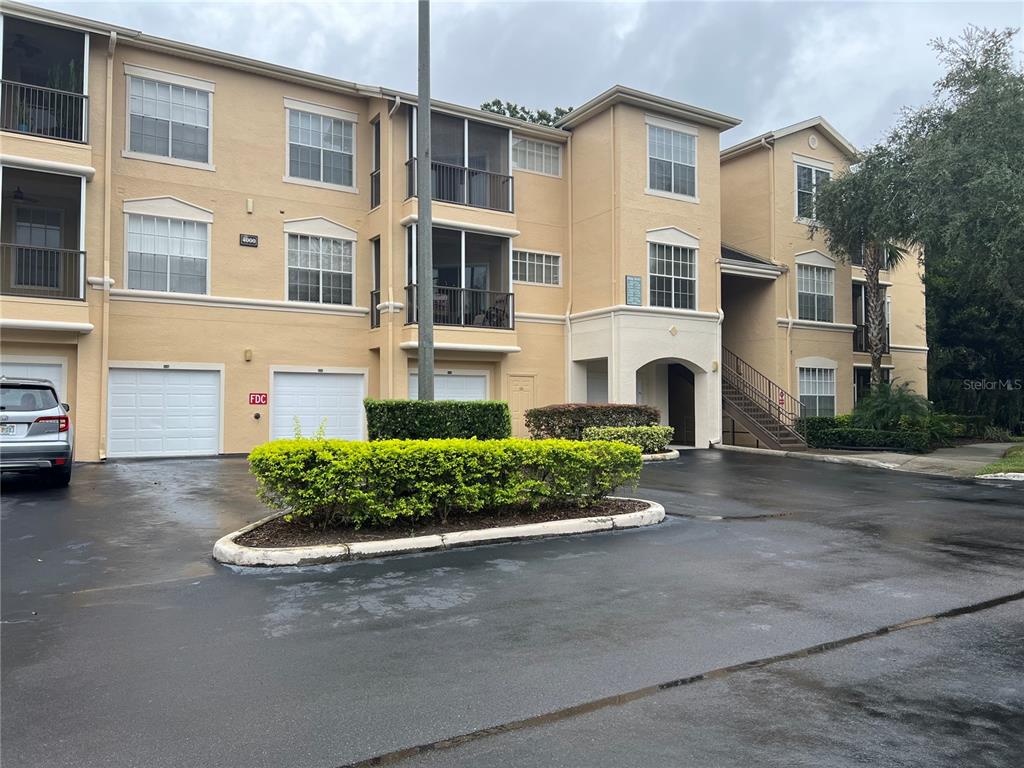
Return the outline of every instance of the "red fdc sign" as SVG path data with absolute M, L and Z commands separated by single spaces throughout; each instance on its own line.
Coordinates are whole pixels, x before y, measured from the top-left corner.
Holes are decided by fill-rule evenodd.
M 253 392 L 249 394 L 249 405 L 268 405 L 268 393 Z

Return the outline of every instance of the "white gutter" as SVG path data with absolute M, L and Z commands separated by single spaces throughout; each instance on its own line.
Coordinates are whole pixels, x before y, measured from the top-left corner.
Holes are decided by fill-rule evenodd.
M 95 175 L 96 171 L 94 167 L 69 163 L 10 155 L 0 155 L 0 161 L 4 166 L 36 171 L 41 171 L 66 175 L 80 176 L 85 177 L 87 181 L 91 181 Z

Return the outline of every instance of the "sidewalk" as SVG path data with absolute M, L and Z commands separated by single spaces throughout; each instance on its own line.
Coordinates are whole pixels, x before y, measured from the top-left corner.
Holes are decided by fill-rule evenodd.
M 1006 451 L 1017 443 L 977 443 L 947 448 L 941 448 L 925 455 L 888 452 L 852 451 L 825 449 L 810 449 L 804 453 L 809 455 L 853 457 L 875 461 L 888 465 L 892 468 L 904 471 L 949 475 L 955 477 L 970 478 L 987 465 L 1001 458 Z

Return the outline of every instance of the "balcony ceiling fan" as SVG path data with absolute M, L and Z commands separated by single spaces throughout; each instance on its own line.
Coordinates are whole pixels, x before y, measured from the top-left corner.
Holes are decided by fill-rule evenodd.
M 31 197 L 25 194 L 18 185 L 15 190 L 10 193 L 11 199 L 19 203 L 28 203 L 32 204 L 40 202 L 39 199 Z

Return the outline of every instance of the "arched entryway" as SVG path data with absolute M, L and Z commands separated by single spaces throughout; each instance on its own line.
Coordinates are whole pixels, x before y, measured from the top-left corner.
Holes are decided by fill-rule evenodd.
M 696 402 L 697 398 L 697 377 L 703 375 L 703 370 L 688 361 L 671 358 L 666 358 L 649 362 L 636 370 L 636 402 L 655 406 L 660 411 L 662 424 L 673 427 L 673 445 L 695 446 L 698 431 Z

